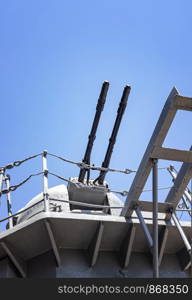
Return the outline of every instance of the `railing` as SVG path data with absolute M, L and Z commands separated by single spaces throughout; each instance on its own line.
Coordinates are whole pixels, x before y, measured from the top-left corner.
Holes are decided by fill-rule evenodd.
M 39 203 L 44 201 L 44 210 L 45 212 L 49 211 L 49 200 L 54 200 L 49 197 L 48 190 L 49 189 L 48 184 L 48 175 L 51 175 L 59 179 L 69 183 L 70 181 L 72 184 L 72 181 L 48 170 L 47 161 L 48 156 L 54 157 L 60 160 L 77 166 L 82 169 L 99 171 L 112 172 L 117 172 L 127 174 L 135 173 L 136 171 L 128 169 L 122 170 L 107 168 L 100 167 L 93 165 L 89 165 L 82 162 L 76 162 L 62 157 L 48 152 L 46 150 L 41 153 L 31 156 L 19 161 L 15 161 L 0 168 L 0 198 L 2 195 L 6 195 L 7 201 L 7 208 L 8 216 L 0 220 L 0 224 L 8 219 L 9 227 L 11 229 L 14 225 L 14 218 L 33 207 Z M 33 205 L 21 210 L 14 214 L 12 212 L 11 193 L 29 181 L 33 177 L 38 176 L 43 175 L 43 199 Z M 10 175 L 6 172 L 16 167 L 20 166 L 24 163 L 40 156 L 42 157 L 42 171 L 35 173 L 30 174 L 29 176 L 19 183 L 14 185 L 10 185 Z M 110 207 L 106 205 L 96 205 L 89 203 L 85 203 L 74 201 L 67 201 L 73 204 L 77 204 L 83 206 L 88 206 L 94 208 L 100 208 L 102 209 Z M 123 195 L 127 195 L 125 191 L 119 193 Z M 65 200 L 57 199 L 57 201 L 68 202 Z M 123 208 L 119 206 L 117 206 L 112 208 Z M 3 186 L 5 183 L 5 189 Z M 108 189 L 109 193 L 111 191 Z
M 124 207 L 122 206 L 96 205 L 96 204 L 80 202 L 76 201 L 61 199 L 50 198 L 48 192 L 49 188 L 48 183 L 48 176 L 51 175 L 59 179 L 68 183 L 74 183 L 73 181 L 55 173 L 49 171 L 47 163 L 48 155 L 54 157 L 64 162 L 70 163 L 82 169 L 92 170 L 97 171 L 112 172 L 116 172 L 125 174 L 129 174 L 136 173 L 136 170 L 127 169 L 123 170 L 116 169 L 110 168 L 106 168 L 93 165 L 89 165 L 82 162 L 76 162 L 62 157 L 48 152 L 46 150 L 41 153 L 28 157 L 22 160 L 16 161 L 0 168 L 0 198 L 2 195 L 6 195 L 7 203 L 7 208 L 8 216 L 0 220 L 0 224 L 1 223 L 7 220 L 9 224 L 9 228 L 11 228 L 15 225 L 14 222 L 14 217 L 18 216 L 24 212 L 30 209 L 41 202 L 44 202 L 44 211 L 47 212 L 50 210 L 49 205 L 49 201 L 52 200 L 63 202 L 67 202 L 70 204 L 77 204 L 78 206 L 87 207 L 98 209 L 98 208 L 105 209 L 109 208 L 114 209 L 121 209 Z M 13 214 L 12 212 L 11 193 L 23 185 L 27 182 L 33 177 L 40 176 L 38 175 L 42 175 L 43 179 L 43 199 L 28 207 L 17 212 Z M 35 173 L 30 174 L 29 176 L 19 183 L 14 185 L 10 185 L 10 177 L 7 171 L 14 168 L 19 166 L 26 162 L 40 156 L 42 157 L 42 171 Z M 111 192 L 120 194 L 122 196 L 127 196 L 128 191 L 118 191 L 107 188 L 107 192 Z M 189 211 L 189 209 L 184 206 L 180 204 L 177 211 Z M 157 189 L 160 190 L 170 189 L 172 187 L 161 187 Z M 152 189 L 147 189 L 142 192 L 148 192 L 152 191 Z M 160 170 L 169 169 L 166 167 L 162 168 L 157 168 Z M 81 183 L 82 186 L 85 183 Z M 87 186 L 87 181 L 85 185 Z M 5 188 L 2 187 L 5 185 Z

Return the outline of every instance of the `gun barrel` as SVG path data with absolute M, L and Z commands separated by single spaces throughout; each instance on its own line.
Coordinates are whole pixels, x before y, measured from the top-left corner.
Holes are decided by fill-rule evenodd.
M 109 86 L 109 82 L 108 81 L 104 81 L 101 90 L 100 95 L 98 99 L 98 102 L 96 107 L 96 111 L 90 134 L 89 134 L 88 138 L 88 142 L 83 160 L 82 161 L 87 164 L 90 164 L 91 151 L 92 151 L 94 141 L 96 137 L 96 133 L 101 115 L 102 112 L 104 107 L 108 90 Z M 85 169 L 81 169 L 79 175 L 79 179 L 78 177 L 79 182 L 83 182 L 85 177 L 86 171 Z
M 127 105 L 128 98 L 131 88 L 130 86 L 125 86 L 121 99 L 117 113 L 117 115 L 113 129 L 109 142 L 108 146 L 104 160 L 102 164 L 102 167 L 107 168 L 109 167 L 109 165 L 111 158 L 116 139 L 118 132 L 122 119 L 123 115 Z M 99 176 L 98 179 L 99 184 L 103 184 L 104 178 L 105 180 L 106 173 L 105 171 L 101 171 Z

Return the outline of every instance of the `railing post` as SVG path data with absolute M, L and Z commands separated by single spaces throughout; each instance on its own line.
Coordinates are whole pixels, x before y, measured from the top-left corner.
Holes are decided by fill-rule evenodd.
M 5 172 L 4 168 L 0 168 L 0 196 L 1 198 L 1 193 L 3 185 L 4 173 Z
M 7 200 L 7 204 L 8 216 L 11 217 L 12 215 L 12 209 L 11 198 L 10 191 L 8 191 L 8 193 L 6 195 Z M 6 189 L 9 190 L 10 186 L 10 175 L 7 174 L 5 178 Z M 9 218 L 8 222 L 9 224 L 9 229 L 13 227 L 13 218 Z
M 0 168 L 0 207 L 1 205 L 1 193 L 3 185 L 4 173 L 5 172 L 4 168 Z
M 43 194 L 44 200 L 45 212 L 49 212 L 49 203 L 48 186 L 48 177 L 47 160 L 47 151 L 45 151 L 47 150 L 43 151 L 42 155 L 43 169 Z
M 0 192 L 2 189 L 3 184 L 4 172 L 4 168 L 0 168 Z
M 153 277 L 155 278 L 159 278 L 159 264 L 158 259 L 159 261 L 158 255 L 159 257 L 158 250 L 158 161 L 157 159 L 153 159 L 153 164 L 152 181 L 152 185 L 153 203 Z

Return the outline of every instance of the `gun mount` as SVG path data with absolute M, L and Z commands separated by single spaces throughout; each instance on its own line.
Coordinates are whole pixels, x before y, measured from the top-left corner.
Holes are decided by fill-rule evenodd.
M 130 87 L 126 87 L 122 97 L 123 106 L 119 106 L 118 113 L 105 158 L 102 167 L 84 166 L 77 162 L 71 161 L 46 151 L 12 163 L 0 168 L 0 197 L 6 196 L 4 200 L 7 205 L 7 215 L 0 220 L 0 224 L 8 223 L 0 233 L 0 278 L 19 277 L 35 278 L 46 277 L 59 277 L 63 278 L 80 277 L 169 277 L 191 277 L 191 222 L 178 220 L 178 205 L 183 198 L 187 204 L 183 211 L 191 212 L 191 191 L 187 186 L 192 177 L 192 147 L 188 150 L 181 150 L 163 147 L 163 142 L 174 119 L 177 110 L 185 110 L 192 111 L 192 98 L 181 96 L 174 87 L 166 102 L 143 158 L 130 188 L 125 195 L 128 199 L 124 202 L 113 193 L 121 193 L 117 191 L 111 191 L 104 180 L 106 173 L 115 169 L 106 169 L 109 164 L 116 137 L 124 110 L 126 105 Z M 41 175 L 43 180 L 43 192 L 36 196 L 18 211 L 11 205 L 13 192 L 35 176 Z M 174 180 L 173 184 L 164 202 L 158 201 L 158 169 L 157 164 L 159 159 L 184 162 L 178 172 L 172 167 L 168 169 Z M 43 168 L 41 172 L 32 174 L 20 183 L 13 185 L 9 183 L 13 176 L 8 176 L 7 171 L 39 156 L 42 158 Z M 84 169 L 80 177 L 67 179 L 49 170 L 47 166 L 47 159 L 50 155 L 68 163 L 74 164 Z M 140 195 L 144 190 L 144 186 L 151 171 L 153 172 L 152 189 L 152 201 L 145 201 L 140 199 Z M 89 138 L 88 146 L 84 158 L 85 162 L 90 162 L 90 155 L 100 115 L 96 116 L 97 121 L 91 130 L 92 138 Z M 89 180 L 87 185 L 84 181 L 84 177 L 87 171 L 93 169 L 101 172 L 97 181 Z M 67 186 L 63 184 L 58 186 L 49 187 L 48 180 L 50 175 L 54 176 L 69 183 Z

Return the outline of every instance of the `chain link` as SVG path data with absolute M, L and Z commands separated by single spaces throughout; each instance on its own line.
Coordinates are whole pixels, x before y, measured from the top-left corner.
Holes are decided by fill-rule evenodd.
M 90 170 L 102 171 L 107 172 L 117 172 L 127 174 L 135 173 L 138 171 L 129 169 L 121 170 L 117 169 L 100 167 L 101 166 L 90 165 L 83 162 L 76 162 L 51 153 L 47 152 L 47 154 L 53 157 L 55 157 L 65 162 L 67 162 L 76 165 L 80 168 Z M 6 194 L 11 191 L 14 191 L 28 181 L 31 177 L 43 174 L 43 172 L 39 172 L 39 173 L 32 174 L 20 183 L 15 185 L 11 185 L 9 189 L 5 189 L 0 192 L 0 196 L 2 194 Z M 11 169 L 17 166 L 19 166 L 23 163 L 27 161 L 37 157 L 43 154 L 44 153 L 41 153 L 34 155 L 26 158 L 22 160 L 16 161 L 3 167 L 0 167 L 0 169 L 6 170 L 7 169 Z M 48 172 L 49 174 L 54 176 L 66 182 L 75 184 L 74 182 L 61 176 L 54 173 Z M 128 191 L 123 191 L 107 190 L 110 192 L 117 193 L 123 196 L 127 196 L 128 195 Z M 164 188 L 158 188 L 158 190 L 170 189 L 172 187 L 166 187 Z M 151 189 L 147 190 L 143 190 L 143 192 L 149 192 L 153 190 Z M 161 167 L 163 168 L 157 168 L 160 170 L 168 169 L 165 167 Z M 190 190 L 187 191 L 191 194 L 192 194 Z
M 76 165 L 80 168 L 88 170 L 92 170 L 108 172 L 117 172 L 127 174 L 135 173 L 138 171 L 126 168 L 125 170 L 121 170 L 112 168 L 106 168 L 98 166 L 92 165 L 87 164 L 83 162 L 78 162 L 70 160 L 49 152 L 47 152 L 47 154 L 53 157 L 55 157 L 65 162 L 70 163 Z M 11 169 L 15 167 L 19 166 L 23 163 L 27 161 L 42 155 L 44 153 L 40 153 L 32 156 L 30 156 L 22 160 L 15 161 L 12 163 L 5 165 L 7 166 L 0 167 L 0 169 L 6 170 L 7 169 Z M 167 169 L 164 167 L 163 168 L 159 168 L 159 170 L 163 169 Z
M 32 178 L 32 177 L 40 175 L 44 173 L 45 172 L 41 172 L 37 173 L 34 173 L 28 176 L 28 177 L 18 184 L 10 186 L 9 189 L 2 189 L 4 190 L 0 191 L 0 195 L 2 194 L 6 194 L 10 192 L 11 190 L 11 192 L 16 190 L 16 189 L 24 184 Z
M 14 162 L 3 167 L 0 167 L 0 169 L 6 170 L 7 169 L 11 169 L 17 166 L 19 166 L 23 163 L 27 161 L 37 157 L 43 154 L 41 153 L 34 155 L 26 158 L 22 160 L 16 161 L 14 161 Z
M 49 171 L 48 170 L 48 174 L 53 175 L 51 176 L 57 177 L 57 178 L 67 182 L 70 183 L 74 183 L 74 182 L 61 176 L 56 174 Z
M 128 169 L 122 170 L 110 168 L 106 168 L 98 166 L 92 165 L 87 164 L 83 162 L 77 162 L 70 160 L 66 159 L 62 157 L 48 152 L 47 154 L 51 156 L 55 157 L 63 161 L 76 165 L 80 168 L 89 170 L 93 170 L 109 172 L 117 172 L 127 174 L 136 173 L 136 171 L 134 170 Z

